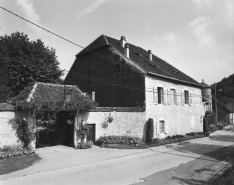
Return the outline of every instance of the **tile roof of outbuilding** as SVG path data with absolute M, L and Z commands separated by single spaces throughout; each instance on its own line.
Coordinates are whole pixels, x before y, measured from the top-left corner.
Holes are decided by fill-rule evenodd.
M 67 109 L 75 109 L 80 108 L 78 109 L 95 108 L 96 106 L 96 102 L 91 101 L 87 96 L 83 94 L 81 90 L 77 87 L 73 85 L 67 85 L 64 89 L 64 85 L 58 84 L 45 83 L 39 82 L 34 82 L 36 83 L 32 83 L 26 88 L 18 95 L 11 100 L 12 105 L 13 104 L 17 106 L 16 107 L 28 108 L 35 107 L 42 107 L 42 106 L 53 109 L 57 109 L 61 107 L 61 103 L 63 103 L 65 97 L 64 92 L 68 90 L 71 95 L 71 101 L 68 105 Z
M 11 104 L 7 103 L 0 103 L 0 111 L 14 111 L 15 110 L 15 106 Z
M 144 49 L 129 43 L 129 48 L 130 60 L 142 68 L 147 73 L 152 73 L 170 78 L 175 79 L 179 81 L 183 81 L 195 84 L 201 86 L 201 84 L 181 71 L 176 68 L 162 59 L 152 54 L 152 60 L 151 62 L 148 58 L 148 52 Z M 110 45 L 117 49 L 117 50 L 123 54 L 124 54 L 124 49 L 121 45 L 121 44 L 120 40 L 115 39 L 108 36 L 102 35 L 99 37 L 90 44 L 83 50 L 79 53 L 77 55 L 81 54 L 86 52 L 106 45 Z

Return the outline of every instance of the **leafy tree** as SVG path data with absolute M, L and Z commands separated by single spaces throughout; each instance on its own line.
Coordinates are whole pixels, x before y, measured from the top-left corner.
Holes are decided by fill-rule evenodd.
M 0 70 L 1 75 L 0 80 L 0 102 L 4 102 L 9 98 L 13 97 L 18 94 L 31 82 L 37 81 L 55 83 L 60 83 L 61 81 L 60 77 L 62 76 L 63 72 L 59 67 L 59 63 L 56 56 L 55 49 L 47 47 L 44 44 L 40 39 L 33 41 L 29 40 L 28 35 L 18 32 L 14 32 L 10 36 L 6 35 L 0 37 Z

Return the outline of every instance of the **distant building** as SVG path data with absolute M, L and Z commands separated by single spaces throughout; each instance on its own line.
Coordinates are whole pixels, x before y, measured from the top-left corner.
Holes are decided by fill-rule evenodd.
M 127 42 L 124 36 L 119 40 L 103 35 L 101 35 L 78 54 L 70 70 L 65 79 L 65 80 L 74 82 L 91 99 L 96 101 L 100 106 L 96 109 L 85 111 L 79 113 L 79 122 L 86 122 L 92 125 L 94 132 L 94 141 L 101 136 L 110 135 L 127 135 L 140 137 L 144 139 L 148 120 L 152 117 L 154 124 L 154 138 L 163 138 L 170 135 L 181 134 L 185 134 L 189 132 L 203 132 L 203 122 L 204 108 L 202 104 L 202 85 L 170 64 L 156 56 L 149 49 L 148 51 Z
M 228 106 L 223 103 L 219 100 L 217 98 L 216 100 L 214 96 L 212 97 L 213 107 L 214 112 L 216 109 L 215 105 L 215 101 L 217 101 L 217 112 L 218 124 L 223 125 L 221 126 L 226 126 L 232 124 L 233 124 L 232 121 L 232 110 L 230 110 Z
M 212 100 L 211 87 L 202 80 L 201 84 L 202 86 L 202 100 L 204 104 L 204 110 L 205 112 L 209 111 L 213 111 L 212 106 Z

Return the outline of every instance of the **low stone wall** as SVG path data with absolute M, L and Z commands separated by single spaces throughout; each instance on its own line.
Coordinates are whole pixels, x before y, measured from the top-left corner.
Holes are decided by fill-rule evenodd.
M 0 112 L 0 147 L 3 147 L 4 145 L 8 146 L 17 144 L 17 139 L 16 132 L 13 128 L 12 125 L 11 120 L 15 118 L 15 112 L 11 111 L 3 111 L 5 112 Z

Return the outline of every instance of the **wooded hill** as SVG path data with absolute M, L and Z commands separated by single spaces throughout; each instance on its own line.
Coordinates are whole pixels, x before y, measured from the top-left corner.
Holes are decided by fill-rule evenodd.
M 228 77 L 223 78 L 220 82 L 217 82 L 216 87 L 217 94 L 217 98 L 224 103 L 227 104 L 230 100 L 227 99 L 230 98 L 234 98 L 234 74 L 233 74 Z M 213 96 L 215 93 L 215 84 L 213 84 L 211 85 L 212 91 Z

